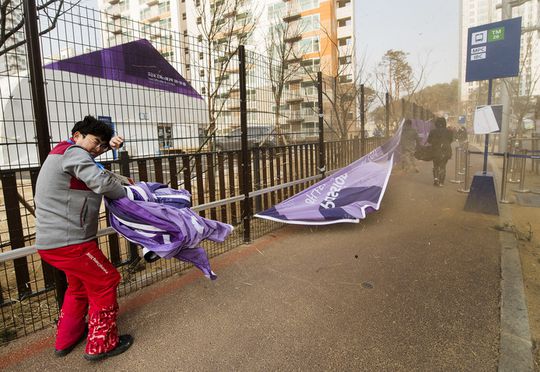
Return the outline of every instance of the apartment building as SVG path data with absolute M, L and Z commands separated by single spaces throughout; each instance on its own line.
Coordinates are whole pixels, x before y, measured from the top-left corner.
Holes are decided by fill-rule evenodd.
M 294 44 L 295 52 L 289 63 L 298 64 L 303 70 L 315 72 L 321 70 L 325 75 L 334 76 L 339 72 L 341 84 L 354 82 L 354 2 L 350 0 L 244 0 L 237 4 L 237 0 L 180 0 L 175 2 L 168 0 L 101 0 L 100 9 L 107 13 L 107 47 L 143 37 L 149 39 L 182 75 L 208 100 L 216 100 L 208 104 L 225 108 L 214 119 L 219 128 L 225 128 L 238 121 L 239 90 L 235 83 L 238 65 L 236 60 L 227 61 L 227 71 L 221 71 L 218 65 L 228 58 L 228 40 L 233 39 L 233 44 L 245 44 L 247 48 L 263 54 L 267 52 L 265 47 L 268 35 L 277 23 L 288 23 L 299 32 L 287 42 Z M 299 79 L 288 82 L 286 88 L 290 101 L 283 103 L 289 115 L 284 129 L 306 133 L 317 133 L 316 96 L 316 85 L 307 73 Z M 271 101 L 264 93 L 270 88 L 257 83 L 248 90 L 254 104 L 268 106 L 251 111 L 272 112 Z M 214 33 L 208 31 L 212 21 L 222 30 Z M 144 26 L 139 30 L 130 24 L 130 20 L 141 22 Z M 264 77 L 267 71 L 251 71 Z M 251 120 L 262 120 L 253 112 Z M 174 36 L 169 35 L 162 29 L 171 30 Z M 220 101 L 229 100 L 223 107 Z M 220 11 L 218 19 L 212 15 Z M 271 122 L 271 115 L 263 121 Z M 311 95 L 314 99 L 306 99 Z
M 13 75 L 21 71 L 25 71 L 27 69 L 26 64 L 26 52 L 23 45 L 23 48 L 17 48 L 0 56 L 0 76 Z M 13 26 L 19 23 L 19 21 L 22 17 L 22 7 L 12 9 L 8 9 L 5 27 L 6 31 L 11 30 Z M 21 30 L 13 34 L 6 42 L 0 50 L 8 47 L 24 40 L 24 30 Z M 6 5 L 9 6 L 10 2 Z
M 286 123 L 282 124 L 283 129 L 292 133 L 299 133 L 306 138 L 317 135 L 318 131 L 317 96 L 316 83 L 314 79 L 316 71 L 321 71 L 325 77 L 338 77 L 338 84 L 348 84 L 354 82 L 355 65 L 354 10 L 354 2 L 350 0 L 288 0 L 283 1 L 273 0 L 268 3 L 267 12 L 268 30 L 272 33 L 275 26 L 281 22 L 288 24 L 288 37 L 286 41 L 292 44 L 293 51 L 290 55 L 288 62 L 301 73 L 287 82 L 285 103 L 282 108 L 288 112 Z M 326 107 L 325 111 L 331 116 L 333 111 Z M 353 118 L 356 113 L 350 113 Z

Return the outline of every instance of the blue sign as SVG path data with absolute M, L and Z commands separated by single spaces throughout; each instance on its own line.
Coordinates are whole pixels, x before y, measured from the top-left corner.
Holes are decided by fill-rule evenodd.
M 112 123 L 112 118 L 109 116 L 98 116 L 98 120 L 100 120 L 108 124 L 113 130 L 113 132 L 116 136 L 115 125 L 113 121 Z M 115 149 L 113 149 L 113 160 L 117 160 L 117 150 Z
M 459 116 L 458 117 L 458 124 L 465 124 L 466 122 L 466 117 L 465 115 L 461 115 Z
M 466 74 L 466 82 L 517 76 L 519 72 L 520 49 L 521 37 L 521 17 L 510 19 L 474 27 L 468 29 Z

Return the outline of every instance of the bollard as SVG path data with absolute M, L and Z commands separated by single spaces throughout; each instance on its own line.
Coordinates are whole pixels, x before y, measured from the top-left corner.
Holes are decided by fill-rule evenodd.
M 458 189 L 458 192 L 467 193 L 471 192 L 470 191 L 470 184 L 469 186 L 470 179 L 469 181 L 470 155 L 468 149 L 467 149 L 464 154 L 465 158 L 464 180 L 462 186 L 462 188 Z
M 508 152 L 504 152 L 503 163 L 503 170 L 501 184 L 501 196 L 500 203 L 506 204 L 510 204 L 514 202 L 507 199 L 507 194 L 506 196 L 507 189 L 507 185 L 506 187 L 508 175 L 508 167 L 509 159 Z
M 524 182 L 525 182 L 526 161 L 526 151 L 521 151 L 522 153 L 522 158 L 521 156 L 522 161 L 520 163 L 520 178 L 519 187 L 518 189 L 514 189 L 515 192 L 522 193 L 526 193 L 530 192 L 530 190 L 525 188 Z
M 509 164 L 510 162 L 509 169 L 510 167 L 508 182 L 511 183 L 519 183 L 520 179 L 516 177 L 517 170 L 520 169 L 520 159 L 513 156 L 511 155 L 515 155 L 519 150 L 519 141 L 512 141 L 511 144 L 511 154 L 509 158 Z
M 461 156 L 461 154 L 462 149 L 458 145 L 455 149 L 455 176 L 453 180 L 450 180 L 451 183 L 463 183 L 460 179 Z

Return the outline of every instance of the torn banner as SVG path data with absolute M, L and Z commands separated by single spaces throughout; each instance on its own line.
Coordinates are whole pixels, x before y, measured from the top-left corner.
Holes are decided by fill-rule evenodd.
M 114 200 L 106 200 L 111 227 L 128 240 L 142 246 L 163 258 L 176 258 L 193 264 L 198 268 L 208 277 L 212 279 L 216 278 L 210 267 L 209 261 L 205 250 L 198 245 L 205 239 L 217 242 L 223 242 L 232 231 L 232 226 L 221 222 L 201 217 L 190 209 L 191 203 L 191 194 L 185 190 L 175 190 L 158 183 L 140 182 L 132 186 L 126 186 L 127 197 Z
M 322 225 L 340 223 L 357 223 L 368 213 L 379 209 L 393 165 L 394 154 L 399 147 L 402 125 L 400 125 L 394 137 L 368 154 L 336 172 L 303 191 L 269 209 L 254 215 L 257 217 L 290 224 L 311 225 Z

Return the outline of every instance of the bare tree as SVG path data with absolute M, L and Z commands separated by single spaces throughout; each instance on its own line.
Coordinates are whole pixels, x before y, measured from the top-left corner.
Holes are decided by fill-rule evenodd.
M 360 86 L 365 71 L 363 62 L 357 66 L 353 66 L 354 45 L 345 48 L 339 45 L 339 41 L 325 28 L 321 27 L 322 34 L 325 35 L 328 41 L 325 49 L 319 52 L 320 60 L 323 61 L 323 56 L 329 54 L 335 57 L 338 63 L 333 65 L 328 61 L 321 63 L 320 70 L 323 71 L 323 87 L 322 91 L 325 102 L 325 114 L 329 108 L 330 113 L 324 117 L 325 124 L 339 139 L 346 139 L 353 128 L 358 122 L 360 115 L 357 105 L 360 97 Z M 315 72 L 304 67 L 305 73 L 310 77 L 313 82 L 317 82 L 317 76 Z
M 0 0 L 0 56 L 8 53 L 25 44 L 26 40 L 22 31 L 24 24 L 24 16 L 22 0 Z M 39 35 L 41 36 L 46 34 L 55 28 L 60 17 L 71 9 L 79 2 L 67 5 L 64 0 L 46 0 L 37 4 L 37 9 L 38 15 L 42 21 L 46 20 L 47 27 L 40 31 Z
M 514 78 L 503 79 L 502 83 L 506 85 L 509 93 L 510 99 L 511 117 L 515 123 L 518 136 L 525 131 L 524 123 L 527 116 L 532 114 L 535 110 L 535 106 L 537 98 L 534 94 L 537 84 L 540 79 L 540 72 L 538 69 L 534 70 L 531 63 L 533 51 L 537 48 L 537 39 L 532 36 L 536 33 L 528 33 L 524 41 L 525 47 L 524 53 L 521 59 L 519 75 Z
M 244 45 L 252 35 L 257 21 L 256 11 L 245 8 L 246 0 L 203 0 L 197 7 L 199 40 L 204 46 L 204 66 L 199 66 L 206 70 L 204 88 L 207 104 L 209 119 L 209 125 L 206 129 L 206 136 L 207 140 L 214 135 L 217 128 L 217 121 L 224 109 L 227 99 L 220 99 L 228 75 L 237 65 L 235 58 L 239 45 Z M 230 91 L 223 95 L 228 98 Z
M 266 46 L 268 58 L 268 71 L 274 102 L 274 112 L 275 130 L 279 140 L 282 144 L 287 145 L 287 141 L 282 132 L 280 123 L 282 115 L 281 110 L 284 92 L 285 88 L 292 78 L 297 75 L 300 69 L 300 65 L 296 63 L 290 63 L 290 59 L 295 59 L 295 51 L 294 44 L 301 36 L 302 31 L 300 27 L 290 22 L 284 22 L 281 14 L 277 13 L 275 19 L 271 20 L 272 24 L 269 31 Z
M 383 56 L 375 71 L 377 97 L 381 105 L 385 105 L 385 93 L 388 92 L 390 97 L 390 125 L 398 121 L 396 106 L 401 98 L 405 98 L 407 103 L 417 103 L 415 95 L 418 90 L 422 89 L 425 78 L 425 71 L 427 64 L 427 59 L 423 62 L 419 63 L 419 69 L 415 72 L 407 60 L 408 53 L 400 50 L 394 50 L 390 49 Z

